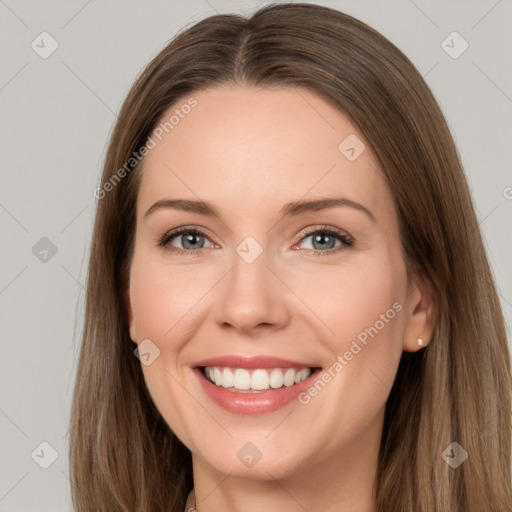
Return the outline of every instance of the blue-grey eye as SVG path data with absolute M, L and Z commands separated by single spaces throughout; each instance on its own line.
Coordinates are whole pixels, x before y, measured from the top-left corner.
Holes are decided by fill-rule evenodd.
M 205 236 L 197 232 L 189 231 L 184 233 L 180 233 L 173 236 L 173 238 L 169 240 L 170 245 L 176 247 L 172 240 L 181 240 L 181 247 L 177 246 L 178 248 L 185 249 L 189 249 L 193 250 L 196 249 L 200 249 L 204 247 L 204 241 L 208 240 Z
M 322 231 L 318 231 L 308 235 L 303 238 L 303 242 L 304 241 L 310 238 L 312 239 L 312 247 L 306 247 L 307 249 L 320 250 L 328 250 L 332 249 L 336 247 L 336 242 L 339 241 L 339 235 L 334 235 L 328 232 Z M 342 244 L 340 242 L 338 245 Z

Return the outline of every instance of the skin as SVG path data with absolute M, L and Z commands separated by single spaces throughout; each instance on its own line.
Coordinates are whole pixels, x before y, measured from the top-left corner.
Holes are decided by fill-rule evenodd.
M 342 112 L 313 93 L 299 88 L 257 88 L 241 85 L 217 87 L 193 94 L 198 104 L 145 158 L 137 205 L 136 237 L 127 298 L 131 336 L 136 344 L 149 337 L 161 352 L 151 365 L 142 366 L 146 383 L 159 412 L 193 455 L 195 498 L 199 512 L 224 510 L 265 511 L 334 511 L 369 512 L 375 510 L 371 495 L 387 398 L 403 351 L 417 351 L 419 335 L 427 346 L 433 331 L 433 298 L 431 286 L 415 272 L 407 272 L 399 236 L 398 220 L 393 198 L 367 140 Z M 235 415 L 218 407 L 204 393 L 190 367 L 202 359 L 228 354 L 271 355 L 331 367 L 365 328 L 372 326 L 397 301 L 403 308 L 306 406 L 294 401 L 273 413 L 256 416 Z M 286 202 L 344 197 L 368 207 L 375 219 L 348 205 L 282 219 L 278 212 Z M 313 246 L 313 236 L 305 236 L 305 228 L 329 226 L 346 231 L 355 243 L 331 255 L 323 254 L 334 246 Z M 222 218 L 163 208 L 144 216 L 153 203 L 165 198 L 200 199 L 214 204 Z M 187 240 L 178 234 L 166 248 L 158 247 L 158 238 L 172 229 L 192 225 L 206 233 L 195 241 L 199 254 L 174 254 L 170 248 L 183 248 Z M 355 161 L 350 161 L 337 148 L 349 134 L 355 134 L 367 147 Z M 263 253 L 250 265 L 236 253 L 236 247 L 249 235 L 262 247 Z M 261 460 L 248 469 L 236 454 L 249 441 L 263 454 Z M 174 112 L 175 104 L 163 118 Z

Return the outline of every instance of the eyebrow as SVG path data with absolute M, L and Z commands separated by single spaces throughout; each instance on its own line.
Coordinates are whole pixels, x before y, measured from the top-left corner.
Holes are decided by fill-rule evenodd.
M 305 201 L 300 201 L 287 203 L 281 208 L 280 213 L 283 217 L 300 215 L 337 207 L 351 207 L 366 214 L 373 222 L 377 222 L 374 216 L 370 210 L 358 202 L 345 198 L 325 198 L 325 199 Z M 165 198 L 156 202 L 145 212 L 144 219 L 159 209 L 171 209 L 195 213 L 220 219 L 220 215 L 215 206 L 210 203 L 199 200 L 177 199 L 169 199 Z

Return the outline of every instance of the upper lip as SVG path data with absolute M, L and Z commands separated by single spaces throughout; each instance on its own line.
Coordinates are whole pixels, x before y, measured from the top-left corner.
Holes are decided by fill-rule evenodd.
M 251 369 L 266 368 L 287 368 L 291 367 L 296 368 L 318 368 L 319 366 L 315 364 L 306 363 L 270 356 L 254 356 L 232 355 L 228 355 L 205 359 L 195 363 L 194 367 L 220 367 L 243 368 Z

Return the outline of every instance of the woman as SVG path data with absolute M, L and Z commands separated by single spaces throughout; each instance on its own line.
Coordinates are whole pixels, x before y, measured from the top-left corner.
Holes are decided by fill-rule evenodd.
M 367 25 L 335 10 L 307 4 L 283 4 L 264 7 L 250 17 L 220 15 L 207 18 L 179 34 L 143 71 L 125 100 L 112 136 L 100 187 L 89 269 L 86 318 L 74 396 L 70 448 L 73 499 L 77 512 L 93 511 L 348 510 L 352 512 L 512 510 L 510 471 L 510 366 L 504 323 L 467 185 L 454 143 L 435 99 L 414 66 L 395 46 Z

